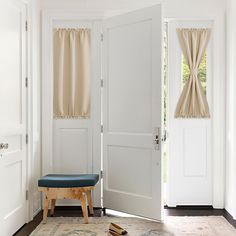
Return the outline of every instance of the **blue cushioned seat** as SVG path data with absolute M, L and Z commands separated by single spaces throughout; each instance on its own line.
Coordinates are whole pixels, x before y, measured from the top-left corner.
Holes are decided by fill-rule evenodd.
M 40 187 L 59 188 L 63 188 L 82 187 L 95 186 L 96 184 L 99 180 L 99 175 L 97 174 L 89 174 L 71 175 L 51 174 L 44 176 L 38 181 L 38 186 Z

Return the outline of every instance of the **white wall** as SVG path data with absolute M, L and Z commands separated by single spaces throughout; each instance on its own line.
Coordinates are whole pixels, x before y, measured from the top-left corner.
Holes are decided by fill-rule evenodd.
M 236 219 L 236 82 L 235 84 L 236 78 L 236 32 L 235 24 L 236 20 L 236 0 L 228 0 L 227 15 L 227 116 L 226 139 L 226 187 L 225 206 L 227 211 Z
M 215 196 L 213 200 L 213 206 L 216 208 L 223 208 L 224 204 L 225 162 L 225 8 L 226 3 L 222 0 L 163 0 L 164 14 L 164 18 L 175 18 L 184 20 L 187 19 L 205 19 L 214 21 L 214 30 L 213 34 L 214 40 L 213 47 L 214 53 L 213 72 L 214 70 L 213 87 L 213 136 L 214 138 L 213 143 L 214 177 L 215 181 L 213 185 L 213 195 Z M 52 9 L 60 10 L 71 9 L 84 9 L 98 11 L 102 12 L 104 17 L 114 15 L 119 13 L 153 5 L 160 2 L 160 0 L 79 0 L 38 0 L 41 5 L 41 10 Z
M 184 17 L 184 15 L 195 16 L 205 15 L 206 16 L 216 13 L 216 11 L 223 11 L 225 8 L 225 1 L 219 0 L 118 0 L 120 1 L 114 0 L 55 0 L 40 0 L 42 8 L 47 9 L 74 9 L 83 8 L 95 10 L 100 10 L 108 13 L 112 10 L 117 11 L 117 10 L 121 11 L 125 10 L 130 9 L 130 10 L 153 5 L 161 2 L 164 4 L 166 15 L 171 16 L 177 16 Z

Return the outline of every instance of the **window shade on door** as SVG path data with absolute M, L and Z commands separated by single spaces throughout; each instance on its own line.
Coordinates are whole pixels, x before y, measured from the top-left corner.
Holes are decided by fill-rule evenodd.
M 175 118 L 209 118 L 210 116 L 209 108 L 206 96 L 204 93 L 201 83 L 198 77 L 198 72 L 199 66 L 204 55 L 210 36 L 210 29 L 177 29 L 177 33 L 182 51 L 190 70 L 190 74 L 189 78 L 184 87 L 178 102 L 175 112 Z
M 53 106 L 54 118 L 90 118 L 90 57 L 91 53 L 90 42 L 90 29 L 55 29 L 54 34 L 54 89 Z

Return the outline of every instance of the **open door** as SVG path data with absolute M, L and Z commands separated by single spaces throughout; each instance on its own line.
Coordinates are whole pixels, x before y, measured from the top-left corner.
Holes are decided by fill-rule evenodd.
M 0 3 L 0 79 L 0 105 L 1 109 L 0 122 L 0 184 L 1 188 L 0 201 L 0 236 L 11 236 L 21 227 L 25 224 L 26 220 L 26 133 L 26 89 L 25 85 L 26 71 L 26 31 L 25 27 L 26 17 L 26 7 L 24 1 L 5 0 Z
M 104 137 L 104 207 L 107 208 L 153 219 L 161 220 L 162 204 L 161 143 L 161 114 L 162 104 L 161 100 L 162 88 L 162 18 L 161 5 L 151 7 L 108 19 L 104 21 L 103 28 L 104 37 L 103 46 L 103 69 L 104 87 L 103 106 L 104 110 L 103 125 L 104 129 L 103 133 Z

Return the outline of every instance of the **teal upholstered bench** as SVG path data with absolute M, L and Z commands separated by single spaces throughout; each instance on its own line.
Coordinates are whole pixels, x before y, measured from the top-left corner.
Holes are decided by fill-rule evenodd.
M 88 222 L 87 201 L 88 202 L 90 214 L 94 214 L 92 201 L 91 192 L 94 188 L 96 184 L 99 180 L 99 175 L 95 174 L 70 175 L 50 174 L 42 177 L 38 182 L 39 191 L 43 192 L 45 194 L 44 209 L 43 218 L 43 222 L 46 223 L 48 212 L 49 205 L 51 202 L 51 215 L 55 214 L 54 213 L 55 205 L 57 199 L 79 199 L 81 203 L 82 210 L 85 223 L 89 223 Z

